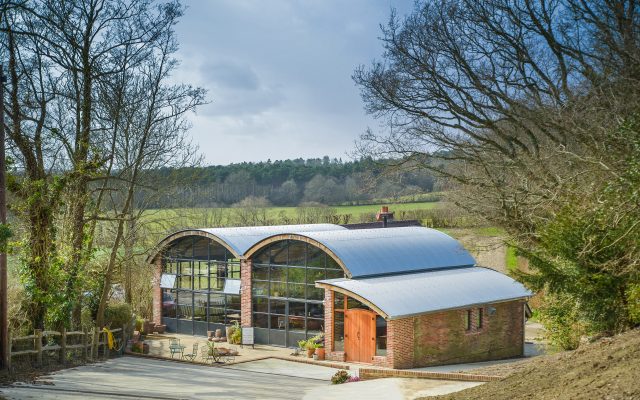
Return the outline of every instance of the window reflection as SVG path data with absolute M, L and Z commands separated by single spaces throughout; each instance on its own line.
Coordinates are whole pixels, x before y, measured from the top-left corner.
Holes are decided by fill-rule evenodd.
M 207 323 L 222 324 L 227 324 L 240 319 L 240 295 L 226 295 L 222 293 L 226 278 L 240 279 L 240 261 L 233 256 L 224 246 L 207 238 L 199 236 L 189 236 L 175 240 L 169 248 L 165 250 L 162 262 L 164 273 L 177 274 L 176 289 L 163 289 L 162 300 L 162 318 L 175 318 Z M 186 327 L 191 326 L 187 324 L 180 327 Z

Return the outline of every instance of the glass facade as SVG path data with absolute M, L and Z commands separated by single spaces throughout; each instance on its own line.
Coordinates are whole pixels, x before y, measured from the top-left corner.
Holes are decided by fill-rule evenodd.
M 223 290 L 227 279 L 240 279 L 240 261 L 222 245 L 208 238 L 197 236 L 188 236 L 177 240 L 164 250 L 162 260 L 163 274 L 176 275 L 175 287 L 162 289 L 162 319 L 169 331 L 189 334 L 206 335 L 207 330 L 214 330 L 236 321 L 240 322 L 240 296 L 236 294 L 225 294 Z
M 318 280 L 345 277 L 342 268 L 322 250 L 304 242 L 292 240 L 282 240 L 269 245 L 257 252 L 252 258 L 252 303 L 253 325 L 256 329 L 256 342 L 282 346 L 295 347 L 298 341 L 324 332 L 324 289 L 316 288 L 314 283 Z

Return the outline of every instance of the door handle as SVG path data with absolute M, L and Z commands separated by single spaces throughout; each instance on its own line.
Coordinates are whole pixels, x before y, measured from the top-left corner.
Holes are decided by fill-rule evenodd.
M 360 337 L 360 333 L 358 330 L 357 334 L 357 338 L 359 341 Z

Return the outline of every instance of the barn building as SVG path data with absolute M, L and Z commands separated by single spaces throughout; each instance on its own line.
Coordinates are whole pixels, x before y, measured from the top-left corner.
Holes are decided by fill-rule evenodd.
M 508 358 L 523 355 L 526 299 L 532 294 L 508 276 L 476 264 L 472 256 L 454 239 L 439 231 L 418 226 L 397 226 L 384 221 L 385 228 L 359 225 L 356 229 L 330 224 L 192 229 L 175 233 L 162 240 L 149 258 L 155 272 L 153 311 L 155 323 L 165 325 L 166 331 L 205 336 L 207 332 L 238 321 L 243 327 L 254 327 L 255 343 L 292 347 L 300 340 L 324 333 L 327 359 L 359 362 L 394 368 L 404 368 Z

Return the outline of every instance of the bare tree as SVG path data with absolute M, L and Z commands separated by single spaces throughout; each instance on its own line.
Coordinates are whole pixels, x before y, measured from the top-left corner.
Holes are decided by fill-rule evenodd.
M 104 193 L 112 189 L 104 178 L 126 170 L 114 162 L 114 153 L 132 122 L 131 116 L 121 112 L 128 103 L 156 114 L 142 114 L 136 118 L 148 118 L 149 129 L 172 129 L 180 115 L 171 122 L 171 113 L 179 114 L 184 107 L 183 97 L 193 96 L 195 107 L 201 100 L 202 92 L 188 87 L 156 87 L 159 93 L 147 92 L 145 101 L 154 98 L 154 107 L 145 107 L 137 91 L 154 90 L 145 80 L 157 78 L 162 82 L 176 61 L 166 58 L 159 77 L 152 74 L 158 71 L 156 55 L 164 43 L 166 53 L 175 43 L 170 31 L 183 10 L 177 2 L 154 3 L 150 0 L 87 0 L 65 1 L 3 1 L 3 31 L 9 39 L 3 43 L 10 57 L 11 88 L 9 122 L 12 150 L 18 163 L 11 190 L 21 197 L 29 227 L 30 246 L 25 246 L 25 279 L 33 284 L 34 324 L 43 328 L 46 306 L 54 324 L 66 323 L 70 310 L 76 310 L 75 324 L 79 323 L 79 295 L 82 291 L 81 272 L 91 255 L 93 222 L 105 199 Z M 132 161 L 140 153 L 148 160 L 147 148 L 165 145 L 161 140 L 153 139 L 133 151 Z M 123 91 L 122 79 L 134 88 Z
M 361 88 L 366 110 L 384 121 L 391 131 L 381 134 L 371 131 L 364 135 L 359 150 L 368 155 L 396 159 L 398 164 L 429 169 L 458 183 L 454 200 L 461 206 L 508 229 L 523 251 L 537 252 L 539 271 L 537 287 L 571 279 L 558 259 L 589 276 L 591 270 L 615 277 L 626 272 L 638 248 L 629 235 L 639 235 L 639 224 L 633 224 L 639 204 L 633 196 L 622 201 L 623 193 L 633 193 L 630 175 L 637 158 L 637 133 L 633 127 L 639 107 L 640 7 L 634 0 L 592 1 L 577 0 L 541 1 L 517 0 L 462 1 L 442 0 L 418 2 L 413 12 L 403 20 L 394 14 L 383 30 L 384 60 L 356 70 L 353 78 Z M 558 234 L 558 223 L 573 224 L 557 218 L 574 206 L 574 217 L 608 215 L 613 227 L 608 234 L 592 232 L 595 225 L 572 224 L 585 229 L 574 237 L 563 237 L 573 250 L 560 249 L 547 241 L 550 234 Z M 590 309 L 593 314 L 619 315 L 623 325 L 628 306 L 627 296 L 631 274 L 597 292 L 552 284 L 553 289 L 580 292 L 580 301 L 607 297 L 607 291 L 618 292 L 606 311 Z M 599 239 L 588 240 L 589 232 Z M 609 259 L 600 257 L 607 252 Z

